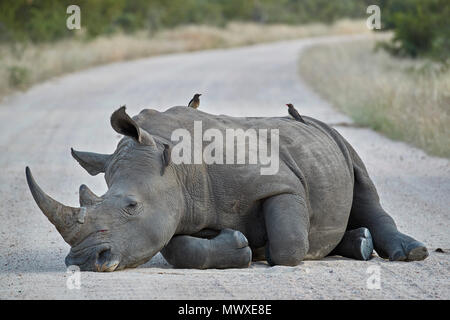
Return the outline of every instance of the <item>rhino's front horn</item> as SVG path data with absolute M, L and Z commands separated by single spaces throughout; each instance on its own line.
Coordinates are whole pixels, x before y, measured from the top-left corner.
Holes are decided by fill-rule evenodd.
M 67 243 L 73 246 L 76 234 L 80 231 L 80 224 L 84 223 L 85 208 L 75 208 L 63 205 L 52 198 L 42 191 L 35 181 L 31 173 L 30 169 L 26 166 L 26 176 L 29 187 L 34 199 L 41 210 L 49 220 L 57 229 Z

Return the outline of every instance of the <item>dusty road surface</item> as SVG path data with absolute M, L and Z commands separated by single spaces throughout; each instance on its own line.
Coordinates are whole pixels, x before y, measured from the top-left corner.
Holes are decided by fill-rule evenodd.
M 70 290 L 66 285 L 69 275 L 63 262 L 69 247 L 34 203 L 26 183 L 24 171 L 26 165 L 30 166 L 38 183 L 51 195 L 65 204 L 77 206 L 79 184 L 85 183 L 98 194 L 105 192 L 106 186 L 102 176 L 91 177 L 70 157 L 70 148 L 106 153 L 113 152 L 119 137 L 109 126 L 109 116 L 119 105 L 126 104 L 131 115 L 147 107 L 162 110 L 174 105 L 186 105 L 194 92 L 202 93 L 201 110 L 211 113 L 241 116 L 278 116 L 287 114 L 285 103 L 292 102 L 305 114 L 332 123 L 350 120 L 332 109 L 329 104 L 317 97 L 298 77 L 297 64 L 300 52 L 305 46 L 322 41 L 343 40 L 322 38 L 260 45 L 244 48 L 171 55 L 103 66 L 52 80 L 5 99 L 0 107 L 0 299 L 67 299 L 141 298 L 152 299 L 316 299 L 351 299 L 405 298 L 450 299 L 450 165 L 448 160 L 431 157 L 421 151 L 399 142 L 393 142 L 365 128 L 337 127 L 360 154 L 377 186 L 384 206 L 393 216 L 401 230 L 424 242 L 429 247 L 430 257 L 422 262 L 389 262 L 377 257 L 366 263 L 333 256 L 320 261 L 306 261 L 296 267 L 269 267 L 263 263 L 254 263 L 249 269 L 209 270 L 172 269 L 159 254 L 140 268 L 111 273 L 82 272 L 80 279 L 82 288 Z M 379 274 L 380 289 L 376 289 L 376 282 L 371 282 Z M 447 253 L 434 252 L 436 248 L 443 248 Z

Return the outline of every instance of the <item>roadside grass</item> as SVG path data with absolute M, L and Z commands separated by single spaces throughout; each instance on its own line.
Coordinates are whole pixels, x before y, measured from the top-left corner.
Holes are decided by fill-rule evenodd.
M 82 34 L 70 40 L 65 40 L 49 44 L 30 44 L 0 45 L 0 98 L 17 90 L 22 90 L 52 77 L 102 64 L 164 54 L 208 49 L 219 48 L 227 48 L 266 42 L 316 36 L 362 33 L 369 33 L 364 20 L 340 20 L 333 24 L 283 25 L 264 25 L 252 23 L 229 23 L 225 28 L 197 25 L 191 25 L 163 31 L 151 35 L 147 32 L 143 31 L 132 34 L 116 34 L 109 36 L 101 36 L 89 41 L 83 40 Z
M 450 70 L 426 60 L 401 59 L 395 58 L 380 50 L 374 51 L 376 38 L 351 42 L 319 45 L 308 48 L 302 55 L 299 64 L 300 74 L 313 89 L 339 109 L 353 118 L 356 123 L 376 130 L 393 139 L 405 141 L 418 147 L 433 155 L 450 158 Z

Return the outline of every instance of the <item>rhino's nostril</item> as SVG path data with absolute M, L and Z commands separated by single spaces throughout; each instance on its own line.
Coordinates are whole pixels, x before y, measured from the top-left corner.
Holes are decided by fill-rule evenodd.
M 111 255 L 111 250 L 109 249 L 103 249 L 97 253 L 97 262 L 101 264 L 105 263 L 104 262 L 108 261 Z
M 113 259 L 112 252 L 111 254 L 111 249 L 104 249 L 100 251 L 99 251 L 97 255 L 97 258 L 95 263 L 95 267 L 97 271 L 102 272 L 106 271 L 110 271 L 110 272 L 115 270 L 119 263 L 118 259 Z

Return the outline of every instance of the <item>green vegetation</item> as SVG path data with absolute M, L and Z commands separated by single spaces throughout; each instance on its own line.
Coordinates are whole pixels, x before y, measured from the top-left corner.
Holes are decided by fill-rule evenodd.
M 397 56 L 418 57 L 428 57 L 441 62 L 447 62 L 450 57 L 450 2 L 447 0 L 380 0 L 379 4 L 381 8 L 381 12 L 382 30 L 393 30 L 394 36 L 390 42 L 382 42 L 377 46 L 383 48 L 392 54 Z
M 66 28 L 66 8 L 73 3 L 81 8 L 81 22 L 84 36 L 90 38 L 105 34 L 109 34 L 121 31 L 129 33 L 144 29 L 153 32 L 157 30 L 176 27 L 181 25 L 202 24 L 213 26 L 224 26 L 230 21 L 265 23 L 305 24 L 315 22 L 331 23 L 342 18 L 362 18 L 366 16 L 365 9 L 369 1 L 353 0 L 341 0 L 337 1 L 321 0 L 169 0 L 135 0 L 131 1 L 123 0 L 1 0 L 0 5 L 0 41 L 22 41 L 43 42 L 54 41 L 72 37 L 78 34 Z
M 21 88 L 25 86 L 26 85 L 29 74 L 29 70 L 25 68 L 20 66 L 12 66 L 10 67 L 9 68 L 9 85 L 12 87 L 16 87 Z
M 353 118 L 356 123 L 369 127 L 386 135 L 391 138 L 408 142 L 434 155 L 450 158 L 450 70 L 442 68 L 437 64 L 424 59 L 395 58 L 382 51 L 373 52 L 373 47 L 376 39 L 355 42 L 315 46 L 306 50 L 300 60 L 300 72 L 303 78 L 321 95 L 339 109 Z

